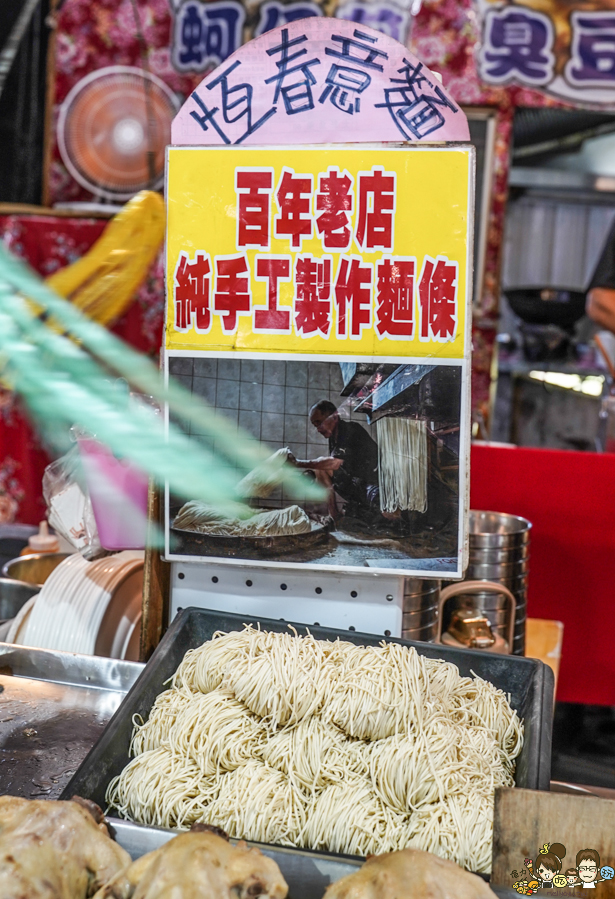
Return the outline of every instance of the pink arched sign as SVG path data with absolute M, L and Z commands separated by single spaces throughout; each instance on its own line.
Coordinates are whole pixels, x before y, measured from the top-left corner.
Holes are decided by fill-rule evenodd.
M 172 123 L 172 144 L 193 146 L 245 144 L 274 145 L 376 142 L 450 142 L 470 140 L 466 116 L 432 72 L 399 42 L 377 31 L 340 19 L 311 17 L 272 30 L 244 45 L 208 76 L 190 96 Z

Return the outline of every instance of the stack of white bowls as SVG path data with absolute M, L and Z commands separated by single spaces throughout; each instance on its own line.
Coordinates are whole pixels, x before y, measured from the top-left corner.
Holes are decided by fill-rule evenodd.
M 34 647 L 103 656 L 119 659 L 138 660 L 143 580 L 143 552 L 126 551 L 89 563 L 78 553 L 68 557 L 50 575 L 37 595 L 28 600 L 14 621 L 6 637 L 6 641 Z

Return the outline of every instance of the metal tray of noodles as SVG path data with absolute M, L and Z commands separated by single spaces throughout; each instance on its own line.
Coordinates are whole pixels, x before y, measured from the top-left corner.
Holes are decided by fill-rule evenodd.
M 176 554 L 209 554 L 219 556 L 230 557 L 238 555 L 242 558 L 257 559 L 271 555 L 305 550 L 328 542 L 330 525 L 311 521 L 311 531 L 301 534 L 257 537 L 235 536 L 218 536 L 172 527 L 170 530 L 177 542 L 172 549 Z
M 137 681 L 108 725 L 99 740 L 65 789 L 65 798 L 77 794 L 105 806 L 105 793 L 109 781 L 121 772 L 129 760 L 129 749 L 133 728 L 133 715 L 139 715 L 146 719 L 157 695 L 167 688 L 164 684 L 174 673 L 188 649 L 195 648 L 211 638 L 216 631 L 242 630 L 244 623 L 260 624 L 262 629 L 277 632 L 286 631 L 288 623 L 262 618 L 259 622 L 247 616 L 189 607 L 178 614 Z M 525 733 L 523 749 L 517 761 L 516 785 L 523 788 L 548 790 L 550 781 L 552 717 L 553 707 L 553 674 L 550 668 L 537 660 L 402 640 L 318 627 L 310 627 L 309 632 L 317 639 L 334 639 L 338 637 L 356 644 L 377 645 L 384 640 L 414 647 L 419 654 L 435 659 L 441 659 L 457 665 L 462 676 L 478 675 L 509 694 L 512 706 L 524 721 Z M 303 624 L 293 624 L 299 635 L 309 631 Z

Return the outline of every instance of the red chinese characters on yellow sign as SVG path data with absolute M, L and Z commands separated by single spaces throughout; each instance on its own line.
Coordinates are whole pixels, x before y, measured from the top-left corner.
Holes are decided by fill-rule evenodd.
M 304 338 L 319 333 L 328 338 L 332 323 L 332 303 L 337 307 L 337 337 L 360 338 L 363 329 L 372 326 L 372 292 L 375 288 L 375 329 L 380 338 L 411 339 L 414 334 L 414 303 L 416 259 L 384 257 L 375 267 L 355 257 L 342 256 L 332 284 L 332 258 L 299 255 L 256 256 L 255 278 L 267 284 L 267 307 L 254 309 L 253 331 L 290 334 L 293 326 L 291 310 L 278 307 L 279 283 L 294 280 L 294 328 Z M 279 211 L 272 220 L 275 238 L 288 238 L 292 248 L 300 251 L 303 239 L 312 239 L 316 230 L 324 249 L 349 250 L 352 237 L 350 221 L 354 200 L 354 178 L 333 167 L 319 176 L 315 201 L 316 216 L 312 215 L 313 178 L 285 168 L 275 193 Z M 177 262 L 174 281 L 175 330 L 209 333 L 213 314 L 220 316 L 224 334 L 236 333 L 239 316 L 253 313 L 246 253 L 215 258 L 216 292 L 210 287 L 213 271 L 208 254 L 199 251 L 192 261 L 183 251 Z M 396 191 L 396 174 L 376 167 L 370 172 L 358 173 L 356 242 L 362 251 L 392 250 Z M 420 339 L 453 339 L 457 320 L 457 263 L 444 259 L 425 259 L 419 283 Z M 237 200 L 237 248 L 270 248 L 273 170 L 237 169 L 234 177 Z
M 176 336 L 166 343 L 180 345 L 180 335 L 218 335 L 228 339 L 240 334 L 292 337 L 296 347 L 315 338 L 330 342 L 371 340 L 415 341 L 420 354 L 422 343 L 455 343 L 463 326 L 467 286 L 466 270 L 467 240 L 440 241 L 448 252 L 398 252 L 415 249 L 416 242 L 405 237 L 407 214 L 407 181 L 393 165 L 374 164 L 356 169 L 331 163 L 317 171 L 302 170 L 296 165 L 269 166 L 237 164 L 232 173 L 232 202 L 220 203 L 222 215 L 208 218 L 207 233 L 183 241 L 174 256 L 169 239 L 169 331 Z M 220 232 L 226 229 L 228 237 L 223 242 Z M 233 233 L 229 234 L 229 218 L 233 220 Z

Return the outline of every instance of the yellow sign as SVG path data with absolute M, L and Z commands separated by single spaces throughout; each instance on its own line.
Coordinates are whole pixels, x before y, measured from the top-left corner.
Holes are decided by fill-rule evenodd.
M 166 348 L 176 350 L 219 350 L 386 357 L 403 356 L 461 359 L 468 353 L 470 320 L 468 303 L 471 287 L 473 148 L 466 146 L 437 147 L 232 148 L 170 148 L 168 152 L 167 193 L 168 208 Z

